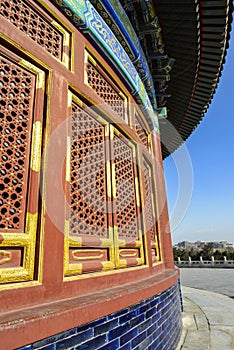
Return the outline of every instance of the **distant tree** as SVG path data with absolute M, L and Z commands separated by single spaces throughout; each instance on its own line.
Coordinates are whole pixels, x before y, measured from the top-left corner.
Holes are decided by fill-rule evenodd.
M 223 260 L 223 253 L 218 250 L 216 250 L 213 255 L 215 260 Z
M 211 260 L 211 258 L 213 254 L 214 247 L 214 243 L 210 242 L 208 242 L 208 244 L 207 242 L 201 251 L 201 254 L 200 254 L 203 258 L 203 260 Z

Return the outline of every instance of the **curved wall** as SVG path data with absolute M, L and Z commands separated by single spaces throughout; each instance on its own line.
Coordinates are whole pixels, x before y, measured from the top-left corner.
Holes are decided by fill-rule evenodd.
M 111 336 L 113 346 L 140 347 L 145 335 L 152 342 L 175 345 L 178 339 L 181 328 L 177 281 L 179 273 L 174 266 L 170 233 L 168 229 L 168 218 L 159 134 L 157 126 L 157 119 L 140 78 L 132 65 L 135 81 L 131 87 L 126 75 L 117 73 L 126 71 L 117 56 L 116 70 L 103 48 L 99 50 L 94 38 L 84 36 L 51 1 L 16 0 L 8 3 L 4 2 L 0 26 L 2 33 L 1 72 L 1 91 L 3 98 L 1 113 L 1 151 L 3 183 L 0 189 L 2 211 L 0 251 L 0 285 L 1 295 L 0 336 L 6 350 L 32 344 L 25 348 L 36 347 L 34 343 L 44 339 L 51 342 L 50 348 L 62 348 L 57 339 L 69 342 L 72 334 L 80 334 L 74 338 L 78 347 L 104 345 Z M 74 5 L 81 6 L 83 2 L 69 1 Z M 93 330 L 83 334 L 79 328 Z M 165 335 L 171 329 L 171 337 L 166 340 Z M 142 324 L 139 329 L 135 322 Z

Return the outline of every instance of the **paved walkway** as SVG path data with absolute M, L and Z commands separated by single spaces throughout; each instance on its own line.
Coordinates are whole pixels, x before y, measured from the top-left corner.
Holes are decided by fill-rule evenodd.
M 220 269 L 212 268 L 180 268 L 180 277 L 182 286 L 185 286 L 205 290 L 209 291 L 223 294 L 234 297 L 234 269 L 230 269 L 218 268 Z
M 183 317 L 183 330 L 181 339 L 177 349 L 178 350 L 234 350 L 234 299 L 224 295 L 216 293 L 183 286 L 182 289 L 184 308 Z

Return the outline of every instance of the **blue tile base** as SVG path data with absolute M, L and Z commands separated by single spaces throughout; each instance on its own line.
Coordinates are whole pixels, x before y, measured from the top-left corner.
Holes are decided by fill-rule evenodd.
M 41 340 L 30 345 L 20 348 L 20 350 L 30 350 L 34 349 L 53 350 L 75 349 L 80 350 L 133 350 L 171 350 L 175 349 L 179 341 L 182 328 L 180 296 L 180 285 L 177 283 L 165 291 L 146 300 L 137 304 L 84 325 L 66 331 Z

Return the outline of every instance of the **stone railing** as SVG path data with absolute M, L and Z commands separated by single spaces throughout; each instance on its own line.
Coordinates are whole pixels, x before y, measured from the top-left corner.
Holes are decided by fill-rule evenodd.
M 203 260 L 202 256 L 200 256 L 200 260 L 198 261 L 194 261 L 189 257 L 188 261 L 184 261 L 179 258 L 181 257 L 178 257 L 178 261 L 175 261 L 175 265 L 179 267 L 180 268 L 234 268 L 234 260 L 227 260 L 225 256 L 223 260 L 215 260 L 213 256 L 212 255 L 211 260 Z

